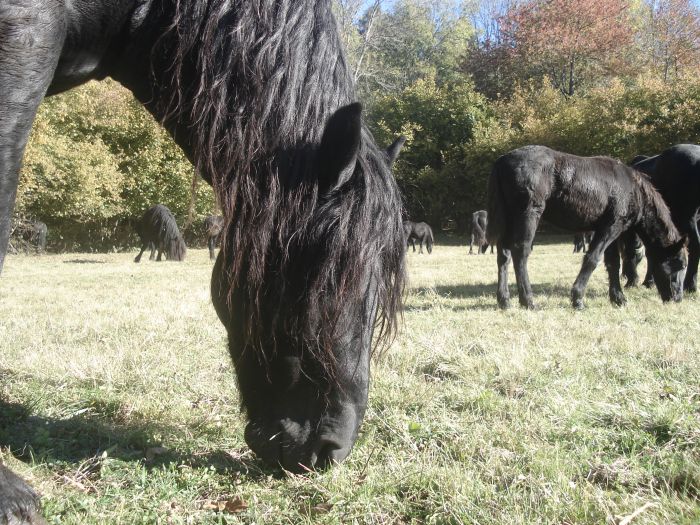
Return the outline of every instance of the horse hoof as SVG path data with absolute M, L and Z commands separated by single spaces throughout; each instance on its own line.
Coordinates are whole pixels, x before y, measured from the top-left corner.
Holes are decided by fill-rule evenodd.
M 646 281 L 646 279 L 643 283 L 643 286 L 647 288 L 652 288 L 654 284 L 654 281 Z
M 575 299 L 572 301 L 572 305 L 574 309 L 579 311 L 584 310 L 585 307 L 582 299 Z
M 697 287 L 694 285 L 686 287 L 685 286 L 684 291 L 687 293 L 696 293 L 697 291 Z
M 508 299 L 498 299 L 498 305 L 500 309 L 505 310 L 510 308 L 510 300 Z

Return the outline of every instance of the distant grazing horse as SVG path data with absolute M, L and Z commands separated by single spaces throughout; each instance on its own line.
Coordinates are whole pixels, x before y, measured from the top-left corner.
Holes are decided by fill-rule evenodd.
M 489 241 L 498 245 L 498 303 L 501 308 L 509 307 L 509 294 L 507 282 L 507 269 L 512 254 L 514 264 L 520 304 L 529 308 L 534 307 L 527 269 L 527 260 L 531 250 L 531 245 L 540 217 L 560 227 L 576 231 L 593 230 L 594 235 L 571 293 L 574 308 L 582 308 L 585 288 L 591 274 L 604 254 L 610 282 L 609 293 L 612 302 L 619 305 L 625 302 L 619 280 L 620 262 L 616 240 L 624 231 L 631 230 L 638 234 L 644 243 L 657 280 L 657 286 L 663 301 L 682 299 L 682 280 L 687 261 L 685 242 L 671 220 L 670 213 L 662 199 L 645 177 L 617 160 L 605 157 L 580 157 L 555 151 L 543 146 L 527 146 L 507 153 L 496 161 L 488 184 L 489 220 L 487 234 Z
M 411 245 L 415 253 L 415 241 L 419 240 L 419 254 L 423 254 L 423 243 L 425 242 L 428 253 L 431 254 L 434 240 L 432 229 L 426 222 L 420 222 L 416 223 L 409 221 L 404 221 L 403 226 L 404 230 L 404 234 L 406 238 L 407 246 Z
M 205 180 L 212 184 L 223 211 L 222 247 L 212 273 L 212 298 L 219 318 L 228 330 L 228 345 L 238 379 L 241 405 L 248 421 L 244 438 L 260 459 L 298 473 L 343 461 L 355 443 L 367 404 L 372 343 L 385 344 L 394 332 L 404 289 L 405 249 L 402 224 L 403 204 L 390 168 L 404 141 L 400 138 L 386 150 L 378 148 L 362 120 L 350 69 L 343 52 L 331 0 L 70 0 L 1 0 L 0 9 L 0 268 L 5 256 L 21 158 L 38 107 L 43 97 L 109 75 L 128 88 L 172 135 Z M 36 498 L 30 488 L 4 467 L 0 468 L 0 516 L 27 516 L 36 510 Z
M 700 218 L 700 146 L 689 144 L 679 144 L 665 150 L 659 155 L 653 157 L 639 156 L 633 160 L 633 167 L 649 176 L 649 180 L 659 192 L 670 209 L 672 219 L 678 230 L 688 238 L 689 261 L 684 283 L 685 292 L 695 292 L 697 288 L 697 275 L 700 258 L 700 235 L 698 225 Z M 642 258 L 635 254 L 634 248 L 631 244 L 623 255 L 623 267 L 627 267 L 636 274 L 636 267 Z M 649 287 L 654 284 L 654 275 L 649 266 L 643 284 Z M 633 238 L 627 242 L 636 242 Z
M 488 214 L 486 210 L 480 210 L 472 213 L 471 229 L 469 250 L 469 254 L 473 254 L 473 244 L 476 243 L 477 247 L 477 253 L 485 253 L 489 245 L 487 241 L 486 235 L 488 220 Z M 491 245 L 491 253 L 493 253 L 493 245 Z
M 577 232 L 574 236 L 574 246 L 573 253 L 577 253 L 581 252 L 585 253 L 587 250 L 587 246 L 590 245 L 591 239 L 592 241 L 593 232 Z
M 138 263 L 147 247 L 151 249 L 149 260 L 153 260 L 156 248 L 158 252 L 156 261 L 161 261 L 162 253 L 166 252 L 166 258 L 171 261 L 183 261 L 186 253 L 185 243 L 177 225 L 176 219 L 167 207 L 161 204 L 157 204 L 146 211 L 140 220 L 135 223 L 135 229 L 141 240 L 142 247 L 140 253 L 135 257 L 134 262 Z
M 25 243 L 25 250 L 28 244 L 34 247 L 37 254 L 45 253 L 48 229 L 45 223 L 37 220 L 21 220 L 16 226 L 14 230 L 14 235 Z
M 210 215 L 205 218 L 204 225 L 207 236 L 207 240 L 210 257 L 213 261 L 215 258 L 215 249 L 224 226 L 224 220 L 222 216 L 216 216 Z

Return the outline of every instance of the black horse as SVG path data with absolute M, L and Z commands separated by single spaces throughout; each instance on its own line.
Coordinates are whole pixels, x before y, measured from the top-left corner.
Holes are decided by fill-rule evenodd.
M 587 248 L 590 244 L 593 236 L 593 232 L 577 232 L 574 236 L 574 244 L 573 253 L 587 252 Z
M 688 237 L 689 262 L 684 282 L 685 291 L 694 293 L 697 289 L 697 275 L 700 258 L 700 235 L 698 225 L 700 218 L 700 145 L 680 144 L 667 149 L 655 157 L 637 156 L 632 162 L 634 168 L 648 175 L 651 182 L 663 197 L 670 210 L 673 221 L 679 231 Z M 636 268 L 641 259 L 635 252 L 632 244 L 636 239 L 628 239 L 628 246 L 623 257 L 623 266 L 628 268 L 636 274 Z M 649 288 L 654 282 L 654 276 L 649 265 L 643 284 Z
M 36 220 L 21 220 L 16 223 L 13 233 L 14 237 L 23 244 L 25 251 L 32 247 L 35 249 L 37 254 L 45 253 L 48 230 L 46 223 Z
M 484 254 L 489 246 L 486 236 L 488 221 L 488 214 L 486 210 L 479 210 L 472 213 L 469 254 L 473 254 L 473 244 L 476 243 L 477 247 L 477 254 Z M 493 245 L 491 245 L 491 253 L 493 253 Z
M 205 218 L 204 225 L 207 237 L 207 241 L 210 257 L 213 261 L 215 258 L 215 248 L 219 241 L 224 225 L 224 220 L 222 216 L 218 216 L 210 215 Z
M 403 223 L 404 235 L 406 239 L 407 246 L 413 246 L 413 252 L 415 252 L 415 241 L 419 241 L 419 254 L 423 254 L 423 243 L 425 243 L 428 253 L 431 254 L 434 240 L 432 229 L 427 223 L 423 222 L 415 223 L 411 221 L 404 221 Z
M 109 75 L 128 88 L 169 131 L 205 180 L 213 185 L 225 219 L 222 244 L 212 275 L 212 298 L 219 317 L 228 330 L 228 344 L 238 380 L 241 404 L 248 420 L 244 438 L 262 459 L 293 471 L 322 467 L 344 460 L 356 440 L 367 402 L 372 341 L 385 345 L 395 330 L 404 287 L 405 260 L 401 196 L 390 169 L 403 141 L 399 140 L 386 150 L 378 148 L 361 118 L 350 69 L 344 56 L 330 0 L 71 0 L 0 1 L 0 267 L 4 259 L 20 163 L 35 113 L 43 97 Z M 28 515 L 36 507 L 33 491 L 5 469 L 0 467 L 0 516 Z
M 141 219 L 136 222 L 134 227 L 141 240 L 141 250 L 133 261 L 138 263 L 147 247 L 151 250 L 149 260 L 153 260 L 157 249 L 158 254 L 156 260 L 161 261 L 164 251 L 168 261 L 183 261 L 186 254 L 186 248 L 184 240 L 178 228 L 176 219 L 168 208 L 161 204 L 156 204 L 145 212 Z
M 604 254 L 610 282 L 610 300 L 617 305 L 625 303 L 619 279 L 620 262 L 615 241 L 623 232 L 632 229 L 643 241 L 657 281 L 657 287 L 663 300 L 680 300 L 682 296 L 682 280 L 687 261 L 685 242 L 671 220 L 670 213 L 662 198 L 645 177 L 617 160 L 605 157 L 580 157 L 555 151 L 543 146 L 527 146 L 507 153 L 496 161 L 488 184 L 489 220 L 487 234 L 489 241 L 498 245 L 498 303 L 501 308 L 509 307 L 507 269 L 512 254 L 514 264 L 520 304 L 529 308 L 534 307 L 527 269 L 527 261 L 540 217 L 557 226 L 576 231 L 593 230 L 594 234 L 589 250 L 584 256 L 582 267 L 572 289 L 571 297 L 574 308 L 582 308 L 585 288 L 591 274 Z

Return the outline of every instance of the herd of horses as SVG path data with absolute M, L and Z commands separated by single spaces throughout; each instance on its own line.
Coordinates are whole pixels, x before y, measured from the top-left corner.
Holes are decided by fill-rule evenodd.
M 390 169 L 405 141 L 401 137 L 385 149 L 378 146 L 362 120 L 351 73 L 344 55 L 330 0 L 179 0 L 173 3 L 145 0 L 0 1 L 0 271 L 6 255 L 21 161 L 38 106 L 44 97 L 108 75 L 130 90 L 171 135 L 215 192 L 224 217 L 210 228 L 222 241 L 212 274 L 211 293 L 217 315 L 226 328 L 246 422 L 245 441 L 261 459 L 296 473 L 342 462 L 355 444 L 367 404 L 372 345 L 387 345 L 395 333 L 405 284 L 405 250 L 410 238 L 432 251 L 432 233 L 418 224 L 406 233 L 401 195 Z M 618 239 L 631 245 L 633 232 L 644 244 L 654 280 L 664 300 L 680 299 L 683 285 L 694 291 L 696 270 L 691 269 L 683 282 L 688 241 L 692 268 L 698 257 L 697 223 L 689 220 L 699 178 L 684 173 L 669 183 L 668 174 L 675 164 L 698 166 L 693 147 L 679 147 L 630 167 L 609 158 L 580 158 L 532 145 L 504 155 L 496 163 L 488 185 L 488 223 L 473 231 L 478 249 L 497 245 L 498 304 L 508 306 L 507 266 L 513 260 L 521 305 L 534 307 L 526 265 L 540 217 L 575 231 L 595 231 L 572 291 L 573 305 L 580 308 L 587 279 L 603 255 L 610 277 L 611 300 L 620 305 Z M 41 523 L 38 497 L 29 485 L 5 466 L 0 464 L 0 522 Z M 139 259 L 147 247 L 174 259 L 186 253 L 164 208 L 154 207 L 140 231 L 143 240 Z

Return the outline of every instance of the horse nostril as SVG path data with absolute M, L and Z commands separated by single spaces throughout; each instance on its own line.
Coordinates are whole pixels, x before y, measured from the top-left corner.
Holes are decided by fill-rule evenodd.
M 314 455 L 313 461 L 315 469 L 324 469 L 342 461 L 347 454 L 344 450 L 344 446 L 332 438 L 322 437 L 317 444 L 316 449 L 317 451 Z

